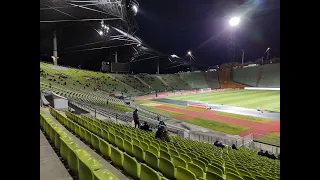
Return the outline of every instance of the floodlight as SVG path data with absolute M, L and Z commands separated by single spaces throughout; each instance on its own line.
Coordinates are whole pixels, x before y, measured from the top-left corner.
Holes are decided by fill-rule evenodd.
M 187 55 L 188 54 L 190 57 L 191 55 L 191 51 L 188 51 Z
M 138 9 L 136 5 L 133 5 L 132 8 L 135 14 L 137 13 Z
M 238 17 L 234 17 L 229 20 L 229 25 L 232 26 L 237 26 L 239 24 L 240 20 L 240 18 Z
M 97 33 L 99 33 L 99 35 L 103 35 L 103 31 L 101 30 Z

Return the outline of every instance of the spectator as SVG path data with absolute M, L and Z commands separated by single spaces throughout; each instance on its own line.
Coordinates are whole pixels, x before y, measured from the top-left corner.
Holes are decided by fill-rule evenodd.
M 168 131 L 166 127 L 164 127 L 164 130 L 162 136 L 163 134 L 163 138 L 162 139 L 167 142 L 172 143 L 174 145 L 176 145 L 176 143 L 170 139 L 170 137 Z
M 232 146 L 232 149 L 238 150 L 236 146 L 235 145 L 234 143 Z
M 268 151 L 265 151 L 264 156 L 269 157 L 270 156 Z
M 257 155 L 264 156 L 264 154 L 263 150 L 261 150 L 257 153 L 259 154 Z
M 133 113 L 133 118 L 135 125 L 135 129 L 138 125 L 138 128 L 140 128 L 139 118 L 138 114 L 138 110 L 136 108 Z
M 166 125 L 162 119 L 161 119 L 159 115 L 157 115 L 157 119 L 159 122 L 159 126 L 162 126 L 160 125 L 166 126 Z
M 152 130 L 149 129 L 149 125 L 145 122 L 144 121 L 144 125 L 140 127 L 141 130 L 150 131 Z
M 161 126 L 157 128 L 159 129 L 156 131 L 155 139 L 156 138 L 162 139 L 163 133 L 163 127 Z
M 278 158 L 272 153 L 269 157 L 269 158 L 274 160 Z
M 224 148 L 225 146 L 222 142 L 221 140 L 219 143 L 219 147 Z

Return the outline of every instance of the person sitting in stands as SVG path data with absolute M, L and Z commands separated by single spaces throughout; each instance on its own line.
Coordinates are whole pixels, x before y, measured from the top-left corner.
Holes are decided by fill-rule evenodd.
M 155 138 L 157 138 L 162 139 L 163 135 L 163 128 L 164 130 L 163 126 L 158 127 L 158 130 L 156 131 Z
M 234 143 L 232 146 L 232 149 L 238 150 L 236 146 L 235 145 Z
M 225 146 L 222 142 L 221 140 L 219 143 L 219 147 L 224 148 Z
M 140 127 L 141 130 L 150 131 L 152 130 L 149 129 L 149 125 L 145 122 L 144 122 L 143 126 Z
M 268 151 L 265 151 L 264 156 L 269 157 L 270 156 Z
M 219 141 L 217 139 L 214 143 L 214 146 L 219 147 Z
M 274 160 L 278 158 L 272 153 L 269 157 L 269 158 Z
M 157 115 L 157 119 L 159 122 L 159 126 L 162 126 L 160 125 L 166 126 L 166 125 L 162 119 L 161 119 L 159 115 Z
M 165 127 L 162 136 L 163 134 L 163 138 L 162 139 L 167 142 L 172 143 L 174 145 L 176 145 L 176 143 L 170 139 L 170 138 L 167 128 Z
M 264 156 L 264 154 L 263 150 L 261 150 L 257 153 L 259 154 L 257 155 Z

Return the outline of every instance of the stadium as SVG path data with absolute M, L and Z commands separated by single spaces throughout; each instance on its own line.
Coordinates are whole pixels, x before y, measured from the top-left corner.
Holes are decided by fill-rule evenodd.
M 267 47 L 261 59 L 244 62 L 244 51 L 236 51 L 234 31 L 229 37 L 228 52 L 228 60 L 214 66 L 205 65 L 197 62 L 197 54 L 189 49 L 184 57 L 171 53 L 164 53 L 152 47 L 138 35 L 139 29 L 136 19 L 137 14 L 143 13 L 143 3 L 135 0 L 110 1 L 76 1 L 62 0 L 58 1 L 40 0 L 40 180 L 63 179 L 100 180 L 122 179 L 161 180 L 167 179 L 188 180 L 204 179 L 213 180 L 269 180 L 280 179 L 280 58 L 270 56 L 272 48 Z M 162 127 L 168 133 L 169 141 L 156 137 Z M 239 22 L 233 18 L 228 22 L 232 26 L 237 26 Z M 136 128 L 134 113 L 138 113 L 139 126 Z M 144 124 L 150 125 L 148 131 L 139 128 Z M 261 156 L 257 153 L 262 150 L 271 154 Z M 216 142 L 223 144 L 223 148 L 216 146 Z

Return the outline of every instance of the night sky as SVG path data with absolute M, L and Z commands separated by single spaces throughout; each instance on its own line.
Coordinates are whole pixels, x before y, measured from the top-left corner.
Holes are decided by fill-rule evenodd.
M 280 0 L 249 0 L 247 1 L 241 0 L 180 0 L 140 0 L 139 12 L 136 18 L 140 30 L 136 33 L 152 47 L 162 52 L 170 54 L 176 54 L 181 57 L 186 55 L 187 51 L 191 50 L 194 56 L 196 62 L 202 64 L 215 65 L 227 62 L 228 52 L 228 38 L 230 31 L 228 21 L 232 14 L 242 16 L 240 24 L 236 32 L 236 57 L 239 62 L 241 59 L 241 49 L 245 50 L 245 61 L 253 61 L 261 57 L 267 48 L 271 48 L 270 57 L 280 57 Z
M 236 30 L 236 60 L 241 62 L 241 50 L 244 49 L 245 53 L 245 62 L 255 60 L 262 57 L 266 49 L 270 47 L 270 57 L 280 57 L 280 0 L 139 0 L 139 9 L 136 18 L 139 29 L 135 34 L 139 37 L 152 48 L 164 54 L 175 54 L 181 57 L 185 57 L 188 50 L 191 50 L 197 64 L 211 66 L 223 63 L 228 62 L 228 38 L 230 34 L 230 27 L 228 23 L 229 19 L 233 16 L 240 16 L 241 21 Z M 101 37 L 90 26 L 76 25 L 69 25 L 62 29 L 58 29 L 58 48 L 59 64 L 77 67 L 81 64 L 82 68 L 94 70 L 99 70 L 101 66 L 101 62 L 108 59 L 113 60 L 112 54 L 116 49 L 108 49 L 70 53 L 66 53 L 68 47 L 87 43 L 100 41 Z M 51 61 L 50 57 L 46 59 L 41 55 L 45 54 L 48 56 L 52 56 L 52 38 L 50 31 L 40 34 L 40 60 Z M 132 69 L 136 69 L 136 72 L 156 73 L 156 65 L 155 61 L 147 60 L 131 64 Z M 127 62 L 132 56 L 132 47 L 126 47 L 124 48 L 118 48 L 119 62 Z M 163 60 L 160 64 L 160 73 L 171 73 L 184 69 L 167 69 L 168 60 Z

